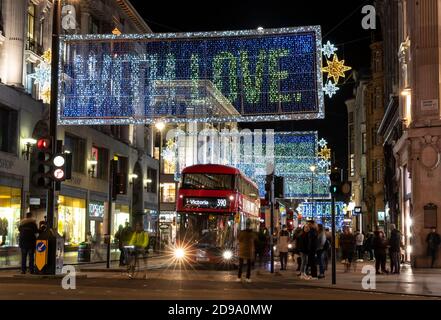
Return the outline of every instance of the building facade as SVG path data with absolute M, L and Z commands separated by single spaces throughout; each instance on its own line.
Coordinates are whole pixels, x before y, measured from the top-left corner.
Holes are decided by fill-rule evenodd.
M 367 185 L 367 169 L 366 160 L 367 144 L 366 121 L 366 103 L 369 93 L 368 87 L 370 79 L 368 71 L 361 71 L 353 74 L 356 80 L 356 84 L 354 90 L 354 98 L 347 100 L 346 103 L 348 114 L 348 139 L 349 143 L 348 154 L 348 179 L 351 183 L 352 187 L 352 194 L 350 200 L 353 204 L 350 209 L 357 207 L 361 207 L 361 213 L 356 213 L 355 210 L 351 210 L 354 229 L 366 231 L 369 224 L 371 216 L 367 209 L 365 198 L 365 194 Z
M 441 187 L 441 169 L 440 165 L 441 139 L 441 116 L 439 104 L 440 94 L 440 41 L 440 20 L 441 4 L 437 0 L 415 1 L 401 1 L 380 1 L 377 5 L 382 13 L 393 12 L 396 24 L 391 26 L 383 19 L 385 37 L 391 38 L 391 50 L 395 51 L 398 61 L 395 67 L 395 76 L 398 80 L 394 84 L 389 105 L 380 131 L 387 139 L 388 154 L 394 156 L 395 174 L 390 174 L 395 182 L 389 185 L 390 194 L 398 198 L 396 211 L 399 215 L 398 223 L 403 233 L 406 246 L 407 258 L 416 267 L 430 267 L 430 259 L 427 255 L 426 237 L 433 227 L 440 233 L 440 214 L 441 198 L 439 194 Z M 436 267 L 441 267 L 441 261 L 437 261 Z
M 64 151 L 72 154 L 72 179 L 63 182 L 57 198 L 55 221 L 58 231 L 65 239 L 65 262 L 76 262 L 77 245 L 91 237 L 96 246 L 96 260 L 105 260 L 103 239 L 106 234 L 114 235 L 120 225 L 142 221 L 146 230 L 155 235 L 158 217 L 157 210 L 158 161 L 153 158 L 153 128 L 145 126 L 58 126 L 57 139 L 63 141 Z M 2 123 L 0 127 L 0 217 L 1 227 L 0 266 L 16 263 L 18 251 L 17 246 L 17 224 L 28 210 L 35 212 L 37 221 L 43 220 L 46 214 L 46 190 L 37 186 L 34 173 L 37 165 L 35 139 L 48 136 L 48 105 L 50 92 L 45 91 L 42 79 L 35 75 L 50 56 L 53 4 L 52 0 L 0 0 L 0 110 Z M 92 0 L 66 1 L 61 3 L 68 9 L 63 12 L 74 16 L 74 26 L 62 32 L 81 34 L 132 33 L 146 33 L 151 31 L 128 0 Z M 109 217 L 108 213 L 109 167 L 110 160 L 118 158 L 119 170 L 126 191 L 112 203 L 111 230 L 107 228 Z

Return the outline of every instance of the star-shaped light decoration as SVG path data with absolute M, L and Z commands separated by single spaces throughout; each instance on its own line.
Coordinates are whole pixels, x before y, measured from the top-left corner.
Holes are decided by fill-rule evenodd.
M 329 160 L 331 157 L 331 149 L 326 146 L 324 147 L 318 152 L 318 156 L 326 160 Z
M 318 162 L 318 166 L 322 169 L 326 168 L 331 165 L 330 161 L 324 159 L 320 159 Z
M 332 96 L 336 94 L 336 92 L 340 89 L 330 80 L 328 80 L 328 81 L 324 87 L 323 86 L 323 90 L 327 96 L 331 98 Z
M 351 70 L 352 68 L 344 65 L 345 61 L 346 60 L 339 60 L 337 56 L 338 55 L 334 55 L 332 60 L 327 60 L 327 66 L 322 68 L 322 72 L 328 73 L 327 79 L 333 78 L 335 85 L 339 82 L 340 77 L 345 77 L 345 72 Z
M 326 147 L 327 145 L 327 141 L 323 138 L 318 141 L 318 145 L 322 148 Z
M 324 55 L 328 58 L 330 58 L 337 50 L 337 49 L 334 45 L 329 42 L 331 41 L 326 41 L 328 42 L 324 45 L 323 46 L 322 51 Z

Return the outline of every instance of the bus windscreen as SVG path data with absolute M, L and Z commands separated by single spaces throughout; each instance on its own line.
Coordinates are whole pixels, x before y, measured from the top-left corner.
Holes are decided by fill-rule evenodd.
M 230 190 L 234 189 L 234 175 L 228 174 L 199 173 L 185 173 L 182 178 L 182 184 L 181 189 L 194 189 L 217 190 Z

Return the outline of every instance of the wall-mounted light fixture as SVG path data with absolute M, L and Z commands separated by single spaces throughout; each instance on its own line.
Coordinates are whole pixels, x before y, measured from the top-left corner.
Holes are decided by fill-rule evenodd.
M 95 176 L 95 172 L 98 160 L 97 162 L 97 160 L 92 158 L 88 160 L 89 170 L 88 168 L 88 173 L 90 177 L 94 177 Z
M 24 143 L 24 148 L 22 151 L 22 156 L 23 156 L 27 159 L 25 160 L 29 160 L 29 158 L 32 146 L 36 144 L 37 140 L 32 138 L 24 138 L 26 139 L 22 139 L 23 145 Z
M 136 174 L 129 174 L 129 183 L 132 184 L 134 183 L 134 180 L 138 178 L 138 175 Z
M 147 190 L 149 184 L 152 183 L 152 179 L 151 179 L 147 178 L 149 179 L 144 179 L 144 188 Z

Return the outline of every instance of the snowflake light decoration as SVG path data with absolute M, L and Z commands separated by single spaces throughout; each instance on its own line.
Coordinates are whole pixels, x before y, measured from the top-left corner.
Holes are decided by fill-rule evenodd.
M 318 162 L 318 166 L 322 169 L 324 169 L 331 165 L 330 161 L 324 159 L 320 159 Z
M 327 41 L 327 43 L 323 46 L 322 51 L 324 55 L 328 58 L 330 58 L 337 50 L 337 49 L 334 45 L 329 42 L 331 41 Z
M 328 95 L 331 99 L 332 96 L 336 94 L 336 92 L 340 89 L 330 80 L 328 80 L 328 81 L 324 87 L 323 86 L 323 90 L 327 96 Z
M 44 103 L 49 103 L 50 101 L 51 74 L 51 53 L 50 49 L 46 51 L 41 57 L 43 60 L 39 62 L 38 66 L 35 69 L 34 73 L 27 75 L 31 78 L 35 79 L 35 83 L 39 84 L 39 91 Z
M 318 145 L 322 148 L 326 147 L 327 145 L 327 141 L 323 138 L 318 141 Z
M 162 151 L 162 157 L 168 162 L 174 162 L 176 158 L 176 145 L 173 139 L 169 139 L 166 144 L 166 148 Z

